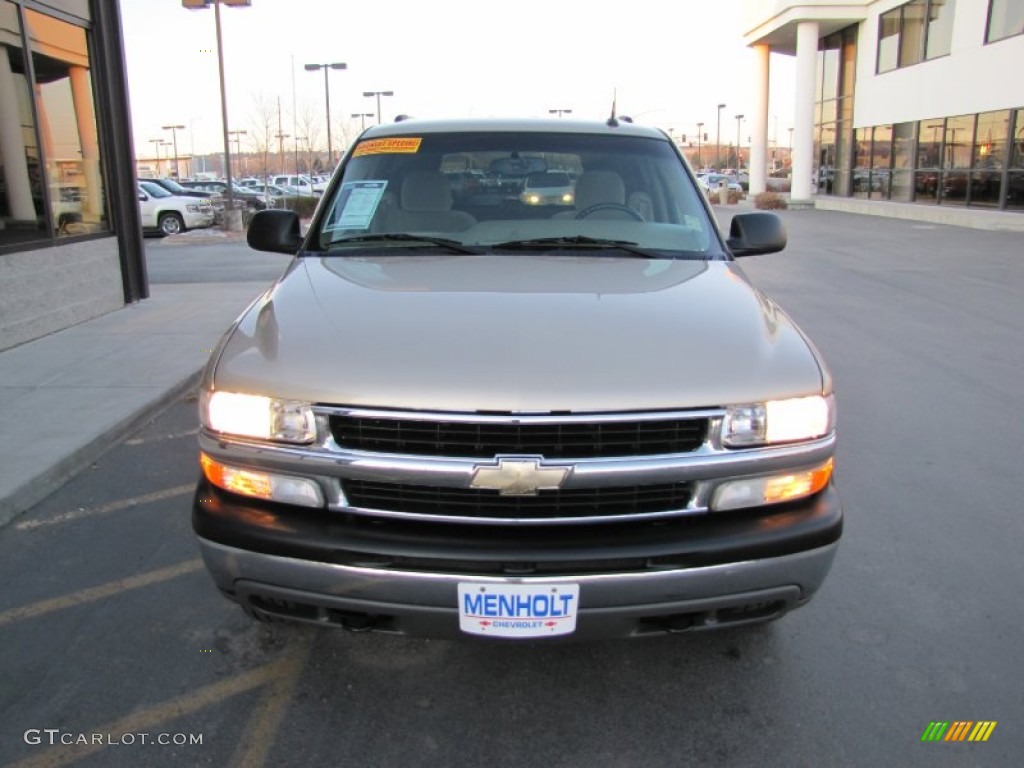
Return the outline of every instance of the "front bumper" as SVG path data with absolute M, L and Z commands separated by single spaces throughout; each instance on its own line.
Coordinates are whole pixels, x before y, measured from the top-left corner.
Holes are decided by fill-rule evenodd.
M 325 510 L 312 510 L 255 502 L 220 491 L 201 479 L 194 499 L 193 522 L 205 562 L 220 591 L 252 612 L 321 624 L 423 636 L 460 637 L 456 592 L 459 583 L 579 583 L 580 609 L 575 638 L 624 637 L 743 624 L 774 618 L 806 603 L 822 584 L 830 568 L 842 530 L 842 509 L 832 485 L 811 499 L 766 510 L 715 514 L 630 526 L 579 526 L 559 530 L 437 525 L 366 519 Z
M 211 226 L 215 220 L 215 215 L 212 209 L 206 211 L 186 212 L 184 216 L 185 224 L 188 229 L 201 228 Z

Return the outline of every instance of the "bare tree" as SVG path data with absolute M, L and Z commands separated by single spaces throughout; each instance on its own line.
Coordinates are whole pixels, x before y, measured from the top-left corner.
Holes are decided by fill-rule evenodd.
M 322 119 L 308 102 L 304 102 L 298 110 L 296 121 L 298 132 L 306 146 L 309 156 L 307 172 L 312 173 L 314 148 L 319 144 L 322 124 Z
M 253 93 L 250 117 L 250 129 L 247 135 L 251 148 L 258 158 L 261 177 L 265 179 L 269 174 L 269 160 L 273 140 L 277 132 L 277 113 L 276 102 L 263 92 Z

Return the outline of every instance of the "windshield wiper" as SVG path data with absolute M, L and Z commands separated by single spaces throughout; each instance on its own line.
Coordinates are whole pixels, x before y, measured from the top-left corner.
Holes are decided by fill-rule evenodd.
M 542 249 L 549 248 L 561 249 L 566 248 L 592 250 L 619 250 L 637 257 L 656 259 L 664 257 L 651 251 L 639 248 L 636 242 L 578 236 L 566 236 L 506 241 L 489 246 L 494 250 Z
M 406 243 L 410 247 L 423 247 L 431 245 L 442 247 L 454 253 L 470 255 L 479 255 L 480 251 L 469 247 L 456 240 L 420 235 L 397 233 L 382 233 L 349 237 L 329 242 L 329 247 L 354 243 Z

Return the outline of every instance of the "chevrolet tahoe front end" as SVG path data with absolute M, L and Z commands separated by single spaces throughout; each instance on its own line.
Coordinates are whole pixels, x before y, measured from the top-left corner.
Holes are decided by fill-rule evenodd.
M 781 309 L 751 285 L 730 254 L 778 251 L 785 242 L 779 223 L 763 214 L 741 215 L 724 242 L 687 167 L 663 133 L 624 124 L 405 123 L 374 128 L 350 151 L 304 239 L 292 214 L 272 210 L 256 216 L 248 237 L 254 247 L 299 253 L 284 275 L 242 315 L 212 355 L 201 383 L 200 477 L 192 519 L 207 567 L 221 592 L 253 614 L 341 627 L 431 636 L 473 635 L 516 638 L 633 636 L 764 622 L 806 603 L 825 580 L 841 536 L 842 510 L 831 480 L 836 436 L 832 381 L 818 353 Z M 434 178 L 456 161 L 482 167 L 502 151 L 510 161 L 579 163 L 574 212 L 545 211 L 513 199 L 461 200 L 458 212 Z

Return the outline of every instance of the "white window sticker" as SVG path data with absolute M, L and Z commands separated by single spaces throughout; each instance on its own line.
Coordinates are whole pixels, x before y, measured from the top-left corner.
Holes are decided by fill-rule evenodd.
M 383 196 L 388 182 L 384 180 L 348 182 L 343 184 L 335 206 L 335 216 L 327 230 L 332 231 L 350 229 L 367 229 Z

